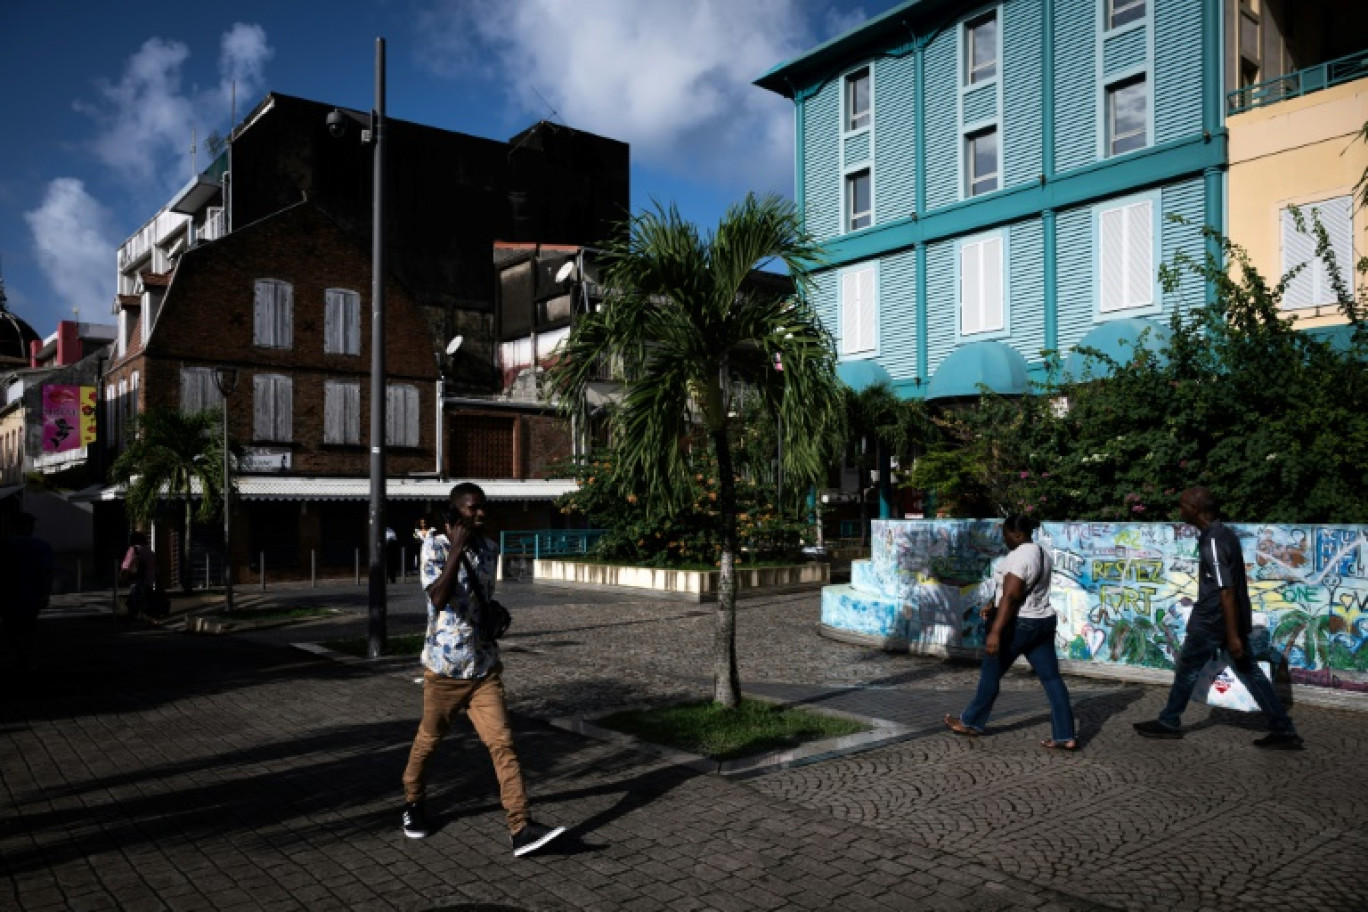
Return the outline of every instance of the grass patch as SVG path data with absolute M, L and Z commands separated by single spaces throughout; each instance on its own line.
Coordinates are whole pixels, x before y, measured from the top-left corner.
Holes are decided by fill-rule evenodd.
M 411 656 L 416 657 L 421 654 L 426 636 L 424 633 L 387 637 L 381 656 Z M 338 652 L 363 658 L 367 657 L 369 641 L 365 636 L 327 641 L 320 644 L 324 647 Z
M 598 725 L 638 737 L 643 740 L 719 760 L 729 760 L 796 746 L 801 744 L 870 730 L 870 726 L 856 721 L 745 698 L 736 710 L 726 710 L 709 700 L 651 710 L 620 712 L 595 721 Z

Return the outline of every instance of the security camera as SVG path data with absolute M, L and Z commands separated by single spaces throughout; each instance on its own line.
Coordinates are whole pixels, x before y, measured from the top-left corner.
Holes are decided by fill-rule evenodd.
M 346 133 L 348 120 L 341 110 L 334 108 L 326 117 L 326 122 L 328 130 L 331 136 L 335 138 L 340 138 Z

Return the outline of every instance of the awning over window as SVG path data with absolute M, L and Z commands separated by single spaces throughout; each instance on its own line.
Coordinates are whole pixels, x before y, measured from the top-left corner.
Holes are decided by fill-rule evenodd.
M 891 383 L 891 377 L 885 368 L 880 365 L 875 361 L 868 359 L 841 361 L 837 366 L 837 377 L 854 391 L 858 392 L 881 383 Z
M 1028 388 L 1028 366 L 1021 354 L 1004 343 L 996 341 L 981 341 L 967 344 L 956 350 L 941 363 L 929 383 L 926 400 L 980 395 L 981 385 L 996 393 L 1010 395 L 1024 394 Z
M 1063 370 L 1066 380 L 1080 380 L 1087 376 L 1104 377 L 1110 372 L 1108 365 L 1094 357 L 1084 356 L 1076 347 L 1086 347 L 1098 350 L 1119 363 L 1127 363 L 1133 356 L 1137 345 L 1149 351 L 1158 352 L 1166 348 L 1171 338 L 1171 332 L 1167 327 L 1145 318 L 1125 318 L 1106 322 L 1096 327 L 1086 334 L 1064 361 Z
M 442 480 L 436 479 L 389 478 L 386 482 L 386 500 L 421 500 L 444 501 L 457 482 L 472 480 L 482 487 L 489 501 L 549 501 L 578 488 L 576 481 L 569 479 L 490 480 L 455 478 Z M 369 477 L 320 477 L 261 475 L 238 475 L 235 480 L 238 486 L 237 499 L 244 501 L 280 500 L 309 501 L 367 501 L 370 493 Z M 124 493 L 122 485 L 110 485 L 79 499 L 108 501 L 123 499 Z M 199 490 L 197 483 L 193 488 L 197 495 Z

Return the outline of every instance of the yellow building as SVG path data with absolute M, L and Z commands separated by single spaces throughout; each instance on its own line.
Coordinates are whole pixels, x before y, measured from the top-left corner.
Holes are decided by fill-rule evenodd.
M 1355 266 L 1368 252 L 1368 213 L 1354 191 L 1368 169 L 1368 144 L 1362 134 L 1368 119 L 1368 33 L 1364 20 L 1368 4 L 1335 5 L 1335 13 L 1346 20 L 1288 18 L 1284 10 L 1304 13 L 1322 4 L 1261 4 L 1247 0 L 1229 0 L 1240 28 L 1229 45 L 1228 75 L 1241 87 L 1228 96 L 1229 167 L 1227 235 L 1248 252 L 1256 269 L 1271 283 L 1303 262 L 1308 263 L 1287 288 L 1282 307 L 1307 328 L 1345 323 L 1324 262 L 1315 256 L 1316 238 L 1298 229 L 1293 211 L 1300 210 L 1309 229 L 1313 211 L 1327 230 L 1338 266 L 1356 301 L 1364 304 L 1367 278 Z M 1355 44 L 1354 52 L 1327 59 L 1324 54 L 1344 51 L 1346 42 Z M 1286 37 L 1300 34 L 1299 43 Z

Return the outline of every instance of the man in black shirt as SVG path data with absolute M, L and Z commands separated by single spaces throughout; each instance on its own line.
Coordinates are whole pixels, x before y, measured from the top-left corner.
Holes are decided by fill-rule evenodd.
M 1179 502 L 1183 521 L 1198 528 L 1199 578 L 1198 598 L 1189 616 L 1184 642 L 1176 663 L 1175 676 L 1168 700 L 1158 719 L 1133 724 L 1139 735 L 1155 738 L 1182 738 L 1180 719 L 1206 662 L 1223 649 L 1228 656 L 1233 670 L 1268 718 L 1270 733 L 1254 742 L 1257 747 L 1277 749 L 1300 749 L 1303 743 L 1270 682 L 1250 653 L 1249 638 L 1252 627 L 1252 607 L 1248 592 L 1244 560 L 1238 536 L 1218 519 L 1219 507 L 1215 498 L 1207 488 L 1195 487 L 1184 491 Z

